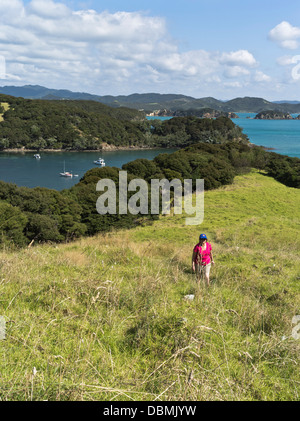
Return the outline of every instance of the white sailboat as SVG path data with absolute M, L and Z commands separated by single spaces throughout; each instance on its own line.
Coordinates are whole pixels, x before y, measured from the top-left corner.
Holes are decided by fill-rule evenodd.
M 73 176 L 72 172 L 65 171 L 65 160 L 64 163 L 64 171 L 60 173 L 60 176 L 65 177 L 67 177 L 72 178 Z

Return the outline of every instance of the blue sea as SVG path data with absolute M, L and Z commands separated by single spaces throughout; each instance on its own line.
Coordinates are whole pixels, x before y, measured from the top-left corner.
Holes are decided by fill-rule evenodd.
M 233 122 L 242 128 L 244 133 L 248 136 L 250 142 L 256 145 L 274 149 L 274 152 L 281 154 L 300 158 L 300 120 L 254 120 L 256 113 L 235 113 L 240 117 L 232 120 Z M 148 119 L 159 119 L 163 120 L 173 118 L 171 117 L 148 117 Z M 294 117 L 298 116 L 299 113 L 295 114 L 290 114 Z
M 93 161 L 99 158 L 99 152 L 41 152 L 41 159 L 37 160 L 33 157 L 34 153 L 10 153 L 2 152 L 0 155 L 0 180 L 17 184 L 18 186 L 33 187 L 39 186 L 57 190 L 62 190 L 70 187 L 77 183 L 80 179 L 89 169 L 97 167 Z M 235 113 L 240 117 L 236 119 L 232 119 L 235 124 L 239 125 L 252 143 L 272 149 L 277 153 L 300 158 L 300 120 L 254 120 L 255 113 Z M 139 158 L 145 158 L 151 160 L 160 153 L 171 153 L 176 149 L 156 149 L 154 150 L 135 150 L 103 151 L 101 154 L 105 161 L 107 166 L 113 166 L 121 168 L 123 164 Z M 65 165 L 65 170 L 77 175 L 79 177 L 68 178 L 60 177 L 60 172 L 63 172 Z M 171 117 L 160 117 L 163 121 Z M 151 120 L 154 117 L 147 117 Z
M 269 148 L 275 149 L 274 152 L 281 154 L 300 158 L 300 120 L 254 120 L 256 113 L 235 113 L 240 117 L 236 119 L 232 119 L 232 121 L 243 129 L 243 133 L 247 134 L 251 143 Z M 292 114 L 293 118 L 299 115 L 299 114 Z

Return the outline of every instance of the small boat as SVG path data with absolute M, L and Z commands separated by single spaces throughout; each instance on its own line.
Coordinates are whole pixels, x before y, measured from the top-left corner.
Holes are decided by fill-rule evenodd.
M 103 167 L 104 165 L 105 167 L 105 162 L 103 158 L 99 157 L 98 159 L 94 161 L 94 163 Z
M 36 154 L 34 155 L 35 159 L 40 159 L 41 158 L 40 154 Z
M 72 172 L 65 171 L 65 161 L 64 164 L 64 171 L 60 173 L 60 176 L 65 177 L 67 177 L 72 178 L 73 176 Z
M 60 173 L 60 176 L 64 177 L 68 177 L 72 178 L 73 176 L 73 174 L 69 172 L 64 171 L 63 173 Z

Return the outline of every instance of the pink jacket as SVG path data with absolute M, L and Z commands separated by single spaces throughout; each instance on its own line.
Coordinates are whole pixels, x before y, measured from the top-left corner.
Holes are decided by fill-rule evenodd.
M 194 247 L 194 251 L 196 254 L 194 260 L 195 263 L 198 263 L 198 259 L 199 253 L 202 257 L 201 265 L 207 265 L 212 262 L 211 261 L 210 254 L 212 250 L 212 247 L 210 243 L 206 243 L 206 249 L 204 250 L 201 249 L 203 248 L 199 245 L 201 244 L 199 243 Z

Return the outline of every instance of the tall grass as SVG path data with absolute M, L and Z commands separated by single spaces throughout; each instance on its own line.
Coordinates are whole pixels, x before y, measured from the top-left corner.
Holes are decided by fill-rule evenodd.
M 44 245 L 19 251 L 3 250 L 0 254 L 0 314 L 6 318 L 6 339 L 0 342 L 0 396 L 2 400 L 165 400 L 299 400 L 299 341 L 292 336 L 292 317 L 300 313 L 299 284 L 300 277 L 299 240 L 300 190 L 290 189 L 260 174 L 253 173 L 236 178 L 234 185 L 205 193 L 205 219 L 201 227 L 185 226 L 183 216 L 163 217 L 152 225 L 80 240 L 71 244 L 55 246 Z M 192 248 L 201 232 L 206 232 L 213 247 L 216 265 L 212 270 L 211 288 L 197 287 L 190 269 Z M 194 300 L 185 299 L 190 294 L 194 295 Z

